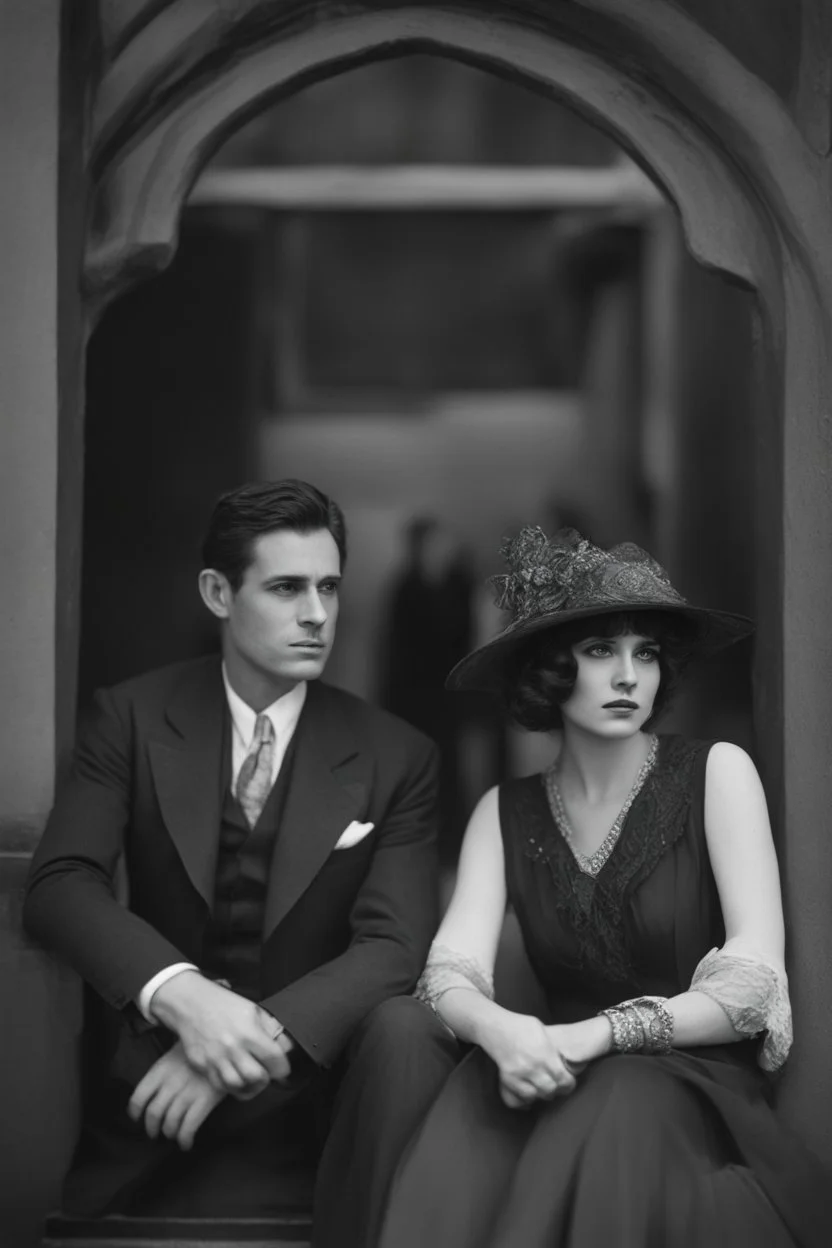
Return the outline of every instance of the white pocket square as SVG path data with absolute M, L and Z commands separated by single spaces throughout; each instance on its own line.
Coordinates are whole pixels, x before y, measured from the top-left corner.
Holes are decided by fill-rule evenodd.
M 351 848 L 365 838 L 373 829 L 375 825 L 371 822 L 363 823 L 356 821 L 352 821 L 347 827 L 338 839 L 334 847 L 335 850 Z

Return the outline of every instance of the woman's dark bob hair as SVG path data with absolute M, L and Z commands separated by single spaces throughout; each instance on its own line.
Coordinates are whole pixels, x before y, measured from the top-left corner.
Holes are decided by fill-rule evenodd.
M 571 648 L 589 637 L 613 638 L 629 632 L 652 639 L 659 646 L 660 683 L 651 714 L 643 729 L 648 729 L 667 707 L 690 660 L 696 638 L 696 627 L 682 616 L 664 611 L 635 610 L 587 617 L 558 626 L 532 637 L 520 647 L 506 673 L 501 700 L 508 715 L 515 724 L 531 731 L 549 732 L 563 726 L 561 707 L 573 691 L 577 675 L 577 664 Z

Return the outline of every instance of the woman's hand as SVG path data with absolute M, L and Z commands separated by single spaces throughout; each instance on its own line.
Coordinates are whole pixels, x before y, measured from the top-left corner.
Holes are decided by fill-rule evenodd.
M 561 1048 L 558 1033 L 566 1029 L 548 1027 L 534 1017 L 501 1010 L 479 1038 L 480 1045 L 498 1067 L 501 1100 L 511 1108 L 527 1107 L 539 1100 L 550 1100 L 570 1093 L 576 1086 L 575 1077 Z
M 561 1054 L 568 1068 L 574 1073 L 580 1073 L 588 1063 L 608 1054 L 612 1047 L 612 1031 L 610 1021 L 604 1016 L 596 1016 L 571 1024 L 548 1026 L 547 1031 Z

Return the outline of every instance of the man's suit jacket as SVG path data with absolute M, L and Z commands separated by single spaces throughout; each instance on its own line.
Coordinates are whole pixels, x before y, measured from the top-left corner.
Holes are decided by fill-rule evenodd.
M 121 1053 L 133 1037 L 140 1046 L 147 1028 L 133 1003 L 143 985 L 158 971 L 177 960 L 200 964 L 212 902 L 218 848 L 226 704 L 219 657 L 208 657 L 155 671 L 98 694 L 94 718 L 80 739 L 70 780 L 60 793 L 32 865 L 24 912 L 28 932 L 67 961 L 117 1013 Z M 382 999 L 411 990 L 421 969 L 437 921 L 434 855 L 435 746 L 405 723 L 343 691 L 313 681 L 298 725 L 290 784 L 270 866 L 262 950 L 263 1003 L 317 1064 L 331 1066 L 361 1019 Z M 337 839 L 352 820 L 375 823 L 374 830 L 351 848 L 333 850 Z M 128 905 L 116 900 L 114 878 L 123 854 L 129 883 Z

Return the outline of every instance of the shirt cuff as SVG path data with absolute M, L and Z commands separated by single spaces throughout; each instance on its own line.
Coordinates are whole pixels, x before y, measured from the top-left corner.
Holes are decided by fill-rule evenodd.
M 154 1024 L 158 1022 L 150 1012 L 150 1007 L 153 995 L 166 982 L 182 972 L 188 970 L 198 971 L 199 967 L 187 962 L 181 962 L 170 965 L 159 972 L 148 981 L 141 990 L 136 1001 L 139 1010 L 147 1021 Z

